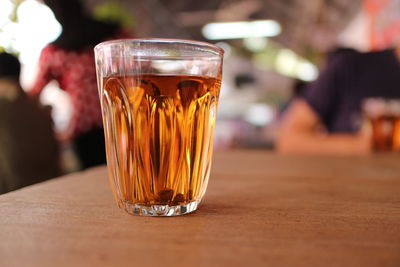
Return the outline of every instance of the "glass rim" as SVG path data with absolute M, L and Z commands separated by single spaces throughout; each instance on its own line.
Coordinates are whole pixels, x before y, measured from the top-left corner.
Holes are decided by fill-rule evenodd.
M 173 43 L 180 44 L 191 45 L 204 48 L 210 50 L 208 51 L 213 52 L 218 56 L 223 57 L 224 53 L 223 49 L 213 44 L 206 42 L 193 40 L 173 38 L 126 38 L 124 39 L 117 39 L 105 41 L 98 44 L 94 47 L 94 51 L 99 51 L 104 48 L 111 45 L 115 44 L 132 43 L 151 43 L 158 44 L 156 43 L 165 44 L 169 44 Z M 191 56 L 181 56 L 184 57 L 193 57 Z M 156 58 L 161 56 L 153 56 Z M 199 57 L 198 55 L 194 57 Z

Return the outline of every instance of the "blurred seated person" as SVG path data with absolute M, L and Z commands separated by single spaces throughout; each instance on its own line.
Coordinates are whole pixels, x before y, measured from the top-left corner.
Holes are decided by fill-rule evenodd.
M 304 95 L 293 101 L 283 117 L 277 142 L 277 151 L 283 153 L 357 155 L 370 153 L 372 149 L 371 136 L 370 132 L 362 121 L 362 102 L 367 98 L 375 97 L 394 98 L 400 98 L 400 45 L 398 49 L 390 49 L 366 53 L 362 53 L 349 49 L 340 49 L 333 53 L 328 59 L 326 67 L 322 71 L 318 79 L 307 87 Z
M 49 112 L 40 107 L 27 96 L 20 86 L 19 82 L 20 68 L 20 64 L 17 58 L 10 54 L 4 52 L 0 54 L 0 194 L 4 193 L 60 175 L 58 145 L 53 132 L 53 124 Z
M 62 33 L 56 40 L 43 49 L 39 60 L 38 73 L 35 84 L 29 92 L 34 98 L 39 98 L 43 88 L 52 80 L 57 81 L 61 89 L 69 95 L 73 106 L 72 117 L 66 131 L 58 134 L 59 140 L 72 143 L 76 153 L 83 169 L 102 164 L 106 162 L 104 137 L 100 104 L 97 85 L 94 54 L 93 47 L 103 41 L 127 36 L 117 24 L 101 22 L 92 18 L 79 0 L 44 0 L 45 4 L 54 12 L 56 18 L 62 26 Z
M 292 95 L 290 99 L 285 103 L 282 106 L 279 111 L 278 116 L 278 120 L 282 119 L 281 118 L 285 113 L 288 107 L 291 105 L 292 101 L 296 100 L 299 98 L 303 97 L 305 90 L 308 84 L 307 82 L 297 79 L 295 79 L 292 88 Z

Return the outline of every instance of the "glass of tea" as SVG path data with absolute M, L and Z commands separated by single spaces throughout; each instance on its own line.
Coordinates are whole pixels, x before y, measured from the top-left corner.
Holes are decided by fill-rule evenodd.
M 101 103 L 106 143 L 107 161 L 110 182 L 114 196 L 119 207 L 132 214 L 148 216 L 172 216 L 185 214 L 196 210 L 205 193 L 210 173 L 212 156 L 214 128 L 222 75 L 223 50 L 208 43 L 186 40 L 164 39 L 126 39 L 105 42 L 95 46 L 96 69 Z
M 372 98 L 367 98 L 363 103 L 363 111 L 366 117 L 370 123 L 372 131 L 372 146 L 375 151 L 400 151 L 400 99 Z

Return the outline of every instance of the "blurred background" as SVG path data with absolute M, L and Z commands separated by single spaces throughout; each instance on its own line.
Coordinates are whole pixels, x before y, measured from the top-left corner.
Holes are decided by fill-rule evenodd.
M 400 31 L 400 8 L 399 1 L 374 0 L 311 0 L 307 1 L 295 0 L 151 0 L 142 1 L 122 0 L 85 0 L 84 3 L 97 19 L 118 22 L 126 32 L 132 33 L 135 37 L 162 37 L 191 39 L 205 41 L 216 44 L 225 50 L 225 60 L 224 73 L 215 139 L 216 149 L 226 149 L 239 147 L 273 149 L 276 136 L 276 126 L 282 112 L 288 103 L 296 94 L 300 94 L 303 85 L 316 79 L 321 68 L 329 52 L 339 47 L 350 47 L 363 52 L 393 46 Z M 34 0 L 0 0 L 0 49 L 18 55 L 22 65 L 21 85 L 25 89 L 31 88 L 37 71 L 37 63 L 42 48 L 57 38 L 62 30 L 61 26 L 56 20 L 52 11 L 41 2 Z M 60 90 L 46 90 L 41 96 L 41 102 L 52 106 L 52 116 L 57 130 L 63 130 L 68 124 L 71 112 L 71 105 L 67 94 Z M 73 170 L 75 165 L 72 152 L 65 146 L 64 151 L 66 169 Z M 46 86 L 53 89 L 59 85 L 54 82 Z

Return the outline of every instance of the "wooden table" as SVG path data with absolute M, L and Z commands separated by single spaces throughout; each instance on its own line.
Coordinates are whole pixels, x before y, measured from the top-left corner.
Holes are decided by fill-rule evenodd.
M 395 155 L 345 158 L 320 157 L 283 156 L 261 151 L 230 151 L 216 153 L 210 182 L 206 196 L 198 211 L 192 214 L 171 218 L 156 218 L 132 216 L 117 208 L 110 193 L 105 166 L 59 178 L 0 196 L 0 266 L 206 266 L 400 266 L 400 157 Z

